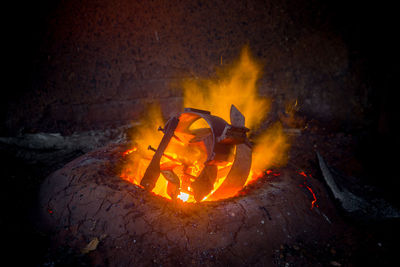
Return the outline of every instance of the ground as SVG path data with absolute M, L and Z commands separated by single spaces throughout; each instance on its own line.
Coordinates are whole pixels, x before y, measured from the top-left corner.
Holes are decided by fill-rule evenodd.
M 3 171 L 4 183 L 1 195 L 3 206 L 1 225 L 6 246 L 6 254 L 15 263 L 23 262 L 39 266 L 46 266 L 53 265 L 58 266 L 73 265 L 84 266 L 89 263 L 87 256 L 67 246 L 51 247 L 50 237 L 35 226 L 38 216 L 36 207 L 39 188 L 45 177 L 60 166 L 48 166 L 39 162 L 35 164 L 17 157 L 15 150 L 2 149 L 2 161 L 6 167 Z M 277 266 L 324 266 L 328 265 L 337 266 L 364 266 L 369 265 L 382 266 L 389 265 L 395 258 L 399 234 L 398 221 L 367 222 L 348 217 L 338 209 L 338 213 L 349 231 L 344 234 L 321 242 L 317 237 L 313 243 L 313 238 L 293 241 L 289 244 L 284 242 L 273 251 L 273 264 Z M 321 180 L 314 151 L 318 150 L 331 165 L 345 173 L 353 175 L 362 174 L 365 168 L 360 160 L 355 155 L 359 145 L 360 136 L 352 133 L 329 133 L 321 127 L 315 123 L 311 123 L 308 128 L 299 135 L 293 135 L 293 143 L 287 168 L 304 171 L 311 175 L 312 179 Z M 325 190 L 321 190 L 316 193 L 317 199 L 326 197 L 317 194 L 322 194 Z M 268 180 L 259 180 L 261 187 Z M 382 186 L 381 192 L 386 192 Z

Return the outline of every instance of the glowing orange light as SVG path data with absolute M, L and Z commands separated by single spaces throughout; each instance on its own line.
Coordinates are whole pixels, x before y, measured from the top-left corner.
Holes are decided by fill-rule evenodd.
M 242 50 L 239 60 L 230 65 L 225 63 L 223 68 L 217 70 L 216 79 L 200 79 L 184 80 L 182 84 L 184 97 L 183 101 L 184 107 L 195 108 L 210 111 L 213 115 L 218 116 L 230 123 L 230 105 L 234 105 L 244 114 L 246 127 L 255 130 L 267 116 L 272 101 L 259 95 L 257 85 L 262 73 L 262 65 L 252 57 L 248 47 Z M 165 171 L 172 171 L 180 180 L 180 192 L 177 197 L 185 202 L 195 202 L 192 190 L 190 186 L 204 168 L 204 163 L 207 159 L 207 152 L 205 146 L 187 146 L 184 141 L 189 137 L 177 133 L 171 140 L 160 161 L 160 170 Z M 142 178 L 155 152 L 148 149 L 148 145 L 156 149 L 162 138 L 163 134 L 157 130 L 158 126 L 166 125 L 159 105 L 154 105 L 146 112 L 140 125 L 131 137 L 136 147 L 124 152 L 124 156 L 130 154 L 121 174 L 121 178 L 133 183 L 139 185 Z M 287 136 L 284 134 L 282 124 L 276 123 L 255 138 L 252 150 L 252 165 L 250 173 L 247 178 L 245 185 L 263 176 L 266 169 L 271 167 L 285 164 L 287 152 L 289 146 Z M 223 166 L 218 166 L 218 175 L 211 192 L 202 201 L 209 199 L 218 200 L 214 198 L 209 198 L 220 186 L 224 181 L 230 170 L 232 162 L 228 162 Z M 168 190 L 168 181 L 161 173 L 152 192 L 171 200 L 171 184 Z M 198 129 L 205 127 L 201 125 L 202 120 L 198 120 Z M 274 176 L 279 176 L 278 172 L 270 172 Z
M 318 207 L 318 205 L 316 205 L 317 199 L 315 194 L 312 189 L 308 186 L 306 184 L 306 187 L 311 193 L 314 199 L 311 203 L 311 209 L 315 207 L 315 206 Z
M 189 198 L 189 194 L 183 192 L 179 192 L 181 193 L 176 197 L 182 200 L 183 202 L 187 202 Z
M 306 178 L 308 177 L 312 177 L 311 175 L 307 175 L 304 171 L 302 171 L 297 173 L 301 174 L 300 175 L 304 177 L 304 180 L 303 185 L 299 185 L 302 187 L 306 187 L 312 195 L 313 197 L 313 201 L 311 203 L 311 209 L 315 208 L 313 207 L 318 207 L 317 203 L 316 205 L 317 199 L 316 194 L 314 192 L 311 187 L 307 185 L 307 181 Z
M 133 147 L 132 149 L 128 149 L 127 151 L 123 152 L 123 156 L 125 156 L 133 152 L 137 151 L 137 147 Z
M 304 171 L 300 171 L 302 172 L 299 172 L 299 174 L 305 177 L 307 177 L 307 175 Z

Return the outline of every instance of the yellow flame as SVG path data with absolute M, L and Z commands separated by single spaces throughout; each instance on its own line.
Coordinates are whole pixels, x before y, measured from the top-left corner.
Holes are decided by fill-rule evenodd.
M 270 101 L 259 96 L 257 90 L 257 81 L 261 75 L 261 65 L 256 62 L 250 54 L 249 48 L 246 46 L 242 51 L 239 60 L 226 68 L 220 69 L 218 71 L 216 79 L 197 79 L 187 80 L 183 82 L 184 94 L 184 106 L 189 107 L 207 110 L 214 115 L 219 116 L 230 123 L 230 108 L 232 104 L 234 105 L 242 112 L 246 119 L 246 127 L 253 129 L 257 127 L 267 114 L 270 107 Z
M 135 150 L 128 154 L 131 155 L 128 162 L 123 170 L 122 178 L 139 185 L 141 180 L 150 161 L 154 154 L 154 152 L 148 149 L 149 145 L 155 148 L 157 148 L 163 136 L 162 132 L 157 131 L 158 126 L 164 126 L 164 121 L 161 110 L 159 105 L 150 105 L 142 117 L 139 126 L 135 128 L 130 137 L 133 141 Z M 161 174 L 152 192 L 159 195 L 169 198 L 167 191 L 167 181 Z
M 287 160 L 287 152 L 290 146 L 289 141 L 287 135 L 283 131 L 282 125 L 278 122 L 273 125 L 265 131 L 258 136 L 254 141 L 255 144 L 252 151 L 252 162 L 251 173 L 247 179 L 246 184 L 253 180 L 258 178 L 263 171 L 273 166 L 277 167 L 286 164 Z
M 148 156 L 152 156 L 153 152 L 149 151 L 148 148 L 149 144 L 156 149 L 163 136 L 162 132 L 157 131 L 158 127 L 164 125 L 164 121 L 161 110 L 160 106 L 154 104 L 148 106 L 146 110 L 141 119 L 139 126 L 132 132 L 130 137 L 136 145 L 141 152 Z
M 247 127 L 253 130 L 257 128 L 267 115 L 270 108 L 271 100 L 259 96 L 257 89 L 257 82 L 261 75 L 261 65 L 251 56 L 248 46 L 242 50 L 239 60 L 225 68 L 218 70 L 216 79 L 208 79 L 186 80 L 182 83 L 184 94 L 184 107 L 196 108 L 210 111 L 214 115 L 219 116 L 230 123 L 230 108 L 233 103 L 245 116 Z M 157 149 L 163 134 L 157 130 L 158 126 L 165 125 L 159 105 L 150 107 L 137 130 L 130 136 L 134 141 L 136 149 L 129 154 L 129 161 L 123 170 L 121 177 L 138 185 L 154 153 L 146 148 L 150 145 Z M 289 144 L 281 124 L 277 123 L 254 139 L 252 166 L 246 184 L 256 178 L 267 168 L 284 164 L 287 160 L 286 156 Z M 189 181 L 200 173 L 206 157 L 205 152 L 201 147 L 188 147 L 172 138 L 165 152 L 170 158 L 162 157 L 161 165 L 166 168 L 173 168 L 174 173 L 180 177 L 182 183 Z M 170 199 L 168 191 L 168 182 L 161 174 L 152 192 Z M 204 197 L 203 201 L 207 199 L 219 186 L 225 178 L 229 170 L 231 162 L 227 166 L 219 166 L 218 177 L 213 190 L 208 196 Z M 185 192 L 181 191 L 178 198 L 185 202 L 195 202 L 189 186 Z M 202 120 L 198 120 L 200 124 L 191 126 L 202 128 L 206 126 Z M 186 170 L 182 164 L 174 164 L 174 161 L 185 162 Z

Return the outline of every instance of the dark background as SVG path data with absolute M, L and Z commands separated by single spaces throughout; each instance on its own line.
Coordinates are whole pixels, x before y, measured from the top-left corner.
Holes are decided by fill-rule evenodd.
M 173 111 L 181 96 L 178 83 L 182 77 L 211 76 L 219 65 L 222 56 L 224 64 L 237 58 L 242 47 L 248 43 L 253 53 L 264 65 L 264 74 L 259 87 L 261 94 L 272 98 L 279 103 L 294 99 L 298 100 L 305 115 L 322 120 L 340 130 L 351 130 L 368 127 L 381 132 L 389 132 L 393 120 L 390 116 L 393 110 L 396 67 L 398 57 L 394 6 L 383 3 L 377 4 L 357 1 L 164 1 L 119 1 L 112 3 L 101 1 L 45 1 L 11 8 L 12 20 L 6 30 L 10 32 L 5 41 L 10 50 L 4 54 L 11 59 L 7 66 L 12 75 L 7 96 L 3 97 L 1 135 L 14 135 L 21 132 L 61 132 L 66 134 L 85 129 L 111 127 L 137 119 L 144 104 L 158 98 L 166 113 Z
M 55 132 L 67 135 L 80 131 L 111 128 L 126 124 L 140 118 L 146 104 L 159 101 L 165 116 L 180 109 L 182 96 L 178 83 L 184 77 L 203 77 L 212 76 L 222 57 L 224 64 L 235 59 L 244 45 L 249 44 L 252 52 L 264 65 L 264 74 L 259 84 L 260 93 L 273 99 L 276 109 L 283 108 L 287 101 L 298 100 L 300 107 L 298 114 L 308 120 L 317 120 L 326 133 L 339 132 L 355 136 L 355 158 L 361 163 L 363 179 L 379 187 L 395 202 L 399 186 L 397 165 L 399 142 L 399 136 L 395 130 L 398 123 L 397 97 L 399 70 L 397 11 L 391 2 L 339 1 L 81 1 L 38 1 L 18 4 L 4 8 L 3 36 L 5 73 L 1 101 L 0 137 L 12 137 L 27 133 Z M 21 249 L 34 251 L 33 262 L 40 262 L 46 252 L 46 239 L 28 222 L 40 183 L 50 170 L 31 165 L 15 156 L 15 151 L 5 147 L 2 151 L 3 179 L 1 203 L 6 207 L 1 214 L 2 227 L 17 256 Z

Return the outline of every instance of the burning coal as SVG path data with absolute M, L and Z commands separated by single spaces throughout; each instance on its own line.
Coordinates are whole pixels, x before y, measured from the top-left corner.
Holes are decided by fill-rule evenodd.
M 216 79 L 188 80 L 183 81 L 184 97 L 184 106 L 190 108 L 164 122 L 159 107 L 155 106 L 151 107 L 142 122 L 141 126 L 133 136 L 133 147 L 124 153 L 128 160 L 121 174 L 122 178 L 141 186 L 154 193 L 170 199 L 179 199 L 185 202 L 193 202 L 218 200 L 234 196 L 247 184 L 262 176 L 265 170 L 273 165 L 277 166 L 285 164 L 287 151 L 289 147 L 288 140 L 280 124 L 276 123 L 250 141 L 247 135 L 255 131 L 266 117 L 270 107 L 270 100 L 264 97 L 260 97 L 257 91 L 257 81 L 261 75 L 261 65 L 252 58 L 248 48 L 244 48 L 238 61 L 226 68 L 218 70 Z M 158 132 L 156 127 L 164 125 Z

